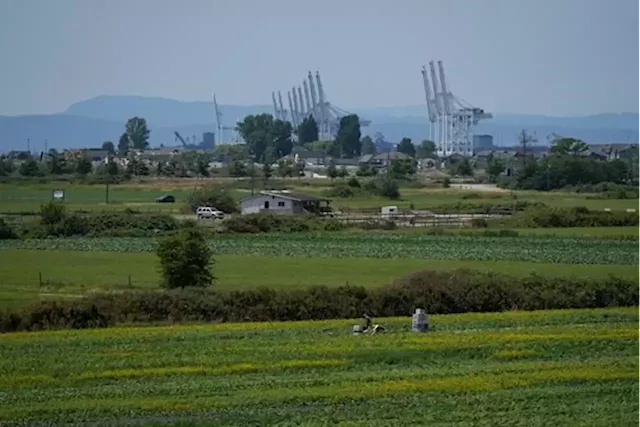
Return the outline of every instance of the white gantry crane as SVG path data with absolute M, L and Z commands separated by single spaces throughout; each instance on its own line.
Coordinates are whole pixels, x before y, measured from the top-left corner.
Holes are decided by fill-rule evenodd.
M 222 124 L 222 113 L 219 108 L 217 102 L 215 94 L 213 94 L 213 99 L 214 109 L 216 120 L 216 124 L 218 132 L 216 136 L 216 143 L 218 144 L 225 143 L 224 136 L 224 131 L 227 130 L 237 132 L 236 127 L 227 127 Z M 238 143 L 238 134 L 236 133 L 234 140 Z
M 315 76 L 309 71 L 306 79 L 303 80 L 302 87 L 298 86 L 293 88 L 288 94 L 290 100 L 289 105 L 289 112 L 283 109 L 282 104 L 278 105 L 276 102 L 275 92 L 272 92 L 272 99 L 274 107 L 275 117 L 282 120 L 289 120 L 295 128 L 299 126 L 305 118 L 313 117 L 318 126 L 319 136 L 319 140 L 329 140 L 334 138 L 339 128 L 340 119 L 345 116 L 351 114 L 333 105 L 329 102 L 318 71 L 316 71 Z M 367 126 L 372 122 L 360 118 L 360 126 Z
M 274 118 L 282 120 L 287 120 L 287 111 L 284 107 L 282 98 L 282 94 L 279 90 L 277 93 L 277 101 L 275 92 L 272 92 L 272 101 L 274 109 Z
M 472 156 L 474 152 L 472 127 L 478 124 L 480 120 L 493 118 L 492 113 L 485 113 L 483 109 L 473 107 L 459 98 L 455 97 L 449 89 L 446 82 L 444 69 L 442 61 L 437 61 L 439 77 L 436 73 L 436 65 L 433 60 L 429 62 L 430 73 L 428 74 L 426 67 L 422 67 L 423 82 L 430 125 L 430 136 L 436 145 L 438 156 L 444 157 L 456 154 L 464 156 Z M 431 78 L 431 87 L 429 83 L 429 74 Z

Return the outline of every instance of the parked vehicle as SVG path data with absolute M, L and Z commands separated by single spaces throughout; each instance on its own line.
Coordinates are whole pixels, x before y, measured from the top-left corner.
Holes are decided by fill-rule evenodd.
M 224 212 L 223 212 L 211 207 L 197 207 L 196 214 L 198 219 L 224 219 Z
M 159 203 L 174 203 L 175 201 L 175 200 L 174 196 L 170 195 L 166 194 L 168 195 L 159 196 L 161 197 L 156 198 L 156 202 Z

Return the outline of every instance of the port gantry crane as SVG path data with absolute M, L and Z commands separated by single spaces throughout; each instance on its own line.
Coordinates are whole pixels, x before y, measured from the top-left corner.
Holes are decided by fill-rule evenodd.
M 308 117 L 313 117 L 318 127 L 319 139 L 324 140 L 334 139 L 337 133 L 341 118 L 350 114 L 350 113 L 330 103 L 325 91 L 318 70 L 315 74 L 315 80 L 311 72 L 309 71 L 306 79 L 303 79 L 302 86 L 294 86 L 287 94 L 289 101 L 289 111 L 284 109 L 282 103 L 276 103 L 275 92 L 272 92 L 272 100 L 274 109 L 275 117 L 281 120 L 289 120 L 295 128 L 298 126 Z M 360 126 L 368 126 L 371 121 L 360 118 Z
M 233 127 L 224 126 L 222 120 L 223 115 L 218 106 L 215 93 L 213 95 L 213 99 L 214 109 L 216 120 L 216 124 L 218 132 L 216 144 L 225 143 L 224 136 L 224 130 L 228 130 L 237 132 L 237 128 Z M 235 141 L 238 142 L 238 136 L 236 132 Z
M 430 138 L 435 142 L 438 156 L 445 157 L 457 154 L 464 156 L 472 156 L 474 152 L 472 128 L 481 120 L 493 118 L 492 114 L 484 111 L 483 109 L 474 107 L 459 98 L 454 96 L 447 86 L 443 64 L 441 60 L 437 62 L 439 76 L 436 75 L 436 65 L 434 61 L 429 62 L 430 73 L 427 72 L 426 66 L 422 67 L 423 82 L 430 126 Z M 429 74 L 431 78 L 431 87 L 429 83 Z

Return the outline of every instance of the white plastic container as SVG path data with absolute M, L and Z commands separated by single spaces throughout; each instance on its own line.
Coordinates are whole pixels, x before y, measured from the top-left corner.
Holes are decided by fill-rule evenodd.
M 418 307 L 412 317 L 412 331 L 417 332 L 427 332 L 429 328 L 428 317 L 425 310 Z

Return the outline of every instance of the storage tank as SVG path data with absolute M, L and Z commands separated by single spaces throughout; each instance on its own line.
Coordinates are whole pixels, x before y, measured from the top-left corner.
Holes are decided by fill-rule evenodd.
M 202 143 L 203 147 L 201 148 L 209 149 L 214 148 L 215 144 L 215 134 L 212 132 L 204 132 L 202 136 Z

